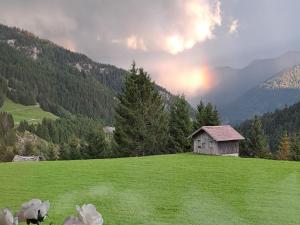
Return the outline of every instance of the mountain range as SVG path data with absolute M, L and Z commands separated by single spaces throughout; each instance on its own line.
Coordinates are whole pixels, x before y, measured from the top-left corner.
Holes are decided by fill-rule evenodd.
M 253 88 L 249 90 L 232 102 L 220 108 L 221 113 L 223 117 L 224 121 L 229 121 L 232 123 L 238 123 L 255 115 L 260 115 L 266 112 L 271 112 L 276 109 L 280 109 L 291 105 L 300 101 L 300 65 L 296 65 L 277 74 L 271 77 L 265 81 Z
M 118 94 L 122 89 L 123 84 L 127 71 L 115 66 L 96 62 L 85 55 L 67 50 L 47 40 L 41 39 L 29 32 L 16 28 L 0 25 L 0 86 L 5 91 L 4 95 L 14 101 L 26 105 L 39 104 L 42 109 L 49 111 L 59 116 L 65 114 L 78 114 L 102 120 L 104 124 L 112 125 L 114 121 L 114 110 Z M 238 69 L 227 67 L 220 67 L 213 69 L 212 73 L 218 83 L 209 94 L 202 96 L 196 96 L 191 102 L 194 106 L 202 99 L 207 102 L 209 101 L 216 105 L 224 123 L 236 124 L 257 114 L 273 111 L 278 108 L 282 108 L 300 101 L 300 52 L 290 51 L 276 58 L 256 60 L 244 68 Z M 156 85 L 168 108 L 174 99 L 174 95 L 161 86 Z M 190 111 L 194 114 L 194 109 L 190 105 Z
M 213 69 L 212 73 L 216 80 L 218 80 L 218 83 L 211 92 L 203 97 L 206 101 L 210 101 L 219 106 L 222 106 L 232 102 L 237 99 L 244 94 L 249 90 L 263 83 L 263 82 L 284 70 L 288 69 L 300 63 L 300 52 L 294 51 L 290 51 L 280 56 L 275 58 L 256 60 L 251 63 L 247 66 L 243 68 L 239 69 L 228 67 L 218 67 Z M 194 98 L 197 99 L 201 98 L 201 95 Z
M 275 58 L 256 60 L 254 61 L 244 68 L 236 69 L 229 67 L 220 67 L 213 69 L 212 73 L 218 83 L 209 94 L 202 96 L 196 96 L 191 102 L 195 105 L 201 98 L 205 101 L 209 101 L 216 105 L 220 112 L 224 123 L 229 123 L 236 124 L 257 114 L 259 115 L 265 112 L 269 112 L 282 107 L 293 104 L 300 101 L 299 76 L 300 52 L 295 51 L 291 51 Z

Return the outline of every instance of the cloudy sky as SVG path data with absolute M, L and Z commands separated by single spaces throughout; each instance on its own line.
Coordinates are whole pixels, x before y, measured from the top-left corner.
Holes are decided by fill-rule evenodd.
M 300 50 L 300 18 L 299 13 L 300 1 L 295 0 L 164 0 L 33 0 L 0 0 L 0 22 L 7 25 L 20 27 L 30 31 L 43 38 L 49 39 L 73 51 L 81 52 L 100 62 L 113 64 L 127 69 L 131 63 L 133 59 L 151 73 L 153 79 L 170 90 L 174 93 L 185 93 L 189 98 L 200 92 L 209 91 L 211 81 L 209 75 L 210 68 L 221 66 L 243 67 L 254 59 L 278 56 L 289 50 Z

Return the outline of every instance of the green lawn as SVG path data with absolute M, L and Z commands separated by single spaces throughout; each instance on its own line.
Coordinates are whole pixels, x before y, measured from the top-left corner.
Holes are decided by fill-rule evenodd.
M 36 123 L 41 122 L 43 118 L 57 119 L 56 118 L 58 117 L 51 113 L 43 110 L 37 105 L 31 106 L 26 106 L 19 104 L 15 103 L 12 101 L 8 99 L 6 99 L 3 106 L 0 109 L 0 111 L 5 111 L 12 114 L 15 122 L 17 125 L 21 120 L 26 120 L 30 123 Z
M 65 217 L 75 213 L 75 204 L 91 203 L 95 204 L 104 217 L 105 225 L 164 225 L 168 224 L 177 225 L 242 225 L 246 224 L 269 225 L 273 224 L 284 225 L 300 224 L 300 163 L 294 162 L 207 156 L 188 154 L 103 160 L 71 161 L 28 163 L 10 163 L 0 164 L 0 207 L 8 206 L 15 210 L 24 202 L 32 198 L 40 198 L 51 202 L 50 216 L 45 223 L 62 224 Z

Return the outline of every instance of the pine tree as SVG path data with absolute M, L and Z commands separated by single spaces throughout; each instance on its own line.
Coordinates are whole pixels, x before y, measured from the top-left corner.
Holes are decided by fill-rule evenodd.
M 268 157 L 270 153 L 269 148 L 268 150 L 267 140 L 264 134 L 264 132 L 262 128 L 262 124 L 258 116 L 255 116 L 253 121 L 252 122 L 248 139 L 246 140 L 247 144 L 247 148 L 249 148 L 249 156 L 252 156 L 262 158 Z
M 55 122 L 51 120 L 48 120 L 47 125 L 48 130 L 50 139 L 53 143 L 58 143 L 59 141 L 59 135 L 57 127 L 55 126 Z
M 2 107 L 4 103 L 6 94 L 8 89 L 7 85 L 7 81 L 1 76 L 0 77 L 0 107 Z
M 202 100 L 201 100 L 198 106 L 197 107 L 196 119 L 193 123 L 193 127 L 195 131 L 196 130 L 201 127 L 204 126 L 205 126 L 206 121 L 205 114 L 205 106 Z
M 220 124 L 220 120 L 218 111 L 217 111 L 216 107 L 212 107 L 214 106 L 210 103 L 209 104 L 208 102 L 206 106 L 201 100 L 199 104 L 197 107 L 196 119 L 193 124 L 194 130 L 195 130 L 203 126 L 216 126 Z
M 170 111 L 169 132 L 170 137 L 169 138 L 168 148 L 170 152 L 183 152 L 190 151 L 191 149 L 191 140 L 186 138 L 190 135 L 190 134 L 192 130 L 192 124 L 191 120 L 187 103 L 184 96 L 182 95 L 176 97 L 175 101 L 171 107 Z
M 206 106 L 205 111 L 205 118 L 206 116 L 205 126 L 215 126 L 220 124 L 220 122 L 218 112 L 215 106 L 214 108 L 213 105 L 210 103 L 209 102 Z
M 12 146 L 15 144 L 16 140 L 16 133 L 14 129 L 14 121 L 12 115 L 6 112 L 0 112 L 0 145 Z
M 281 138 L 281 140 L 279 144 L 277 156 L 277 159 L 282 160 L 287 160 L 289 159 L 290 151 L 290 142 L 287 132 L 284 132 L 284 133 Z
M 19 132 L 23 132 L 27 130 L 29 130 L 29 124 L 26 120 L 22 120 L 19 125 L 17 129 Z
M 70 154 L 70 159 L 75 160 L 82 159 L 82 144 L 81 140 L 75 137 L 72 137 L 69 142 L 68 144 L 72 152 Z
M 108 148 L 107 142 L 106 142 L 104 133 L 102 129 L 101 130 L 99 129 L 100 130 L 95 130 L 90 132 L 86 138 L 87 144 L 84 149 L 83 152 L 83 157 L 89 159 L 103 158 L 103 156 L 105 156 L 106 151 Z
M 291 145 L 290 154 L 291 156 L 289 157 L 293 160 L 300 161 L 300 132 L 298 132 L 293 139 Z
M 60 157 L 60 152 L 58 147 L 52 144 L 49 144 L 48 149 L 47 153 L 48 152 L 47 158 L 50 160 L 58 160 Z
M 63 160 L 67 160 L 71 159 L 71 149 L 69 144 L 65 143 L 64 143 L 62 144 L 61 144 L 59 149 L 60 151 L 60 159 Z
M 6 112 L 0 112 L 0 136 L 4 136 L 9 130 L 14 128 L 14 121 L 12 115 Z
M 167 118 L 164 105 L 161 97 L 147 73 L 141 68 L 137 69 L 134 62 L 126 78 L 124 87 L 119 97 L 119 103 L 116 108 L 116 120 L 114 136 L 115 140 L 118 145 L 118 151 L 121 156 L 137 156 L 155 154 L 159 154 L 164 152 L 168 138 L 168 127 Z
M 5 99 L 5 98 L 4 94 L 0 92 L 0 107 L 2 107 L 4 103 Z
M 36 132 L 36 135 L 44 139 L 45 140 L 50 141 L 50 137 L 48 128 L 43 122 L 42 124 L 38 124 Z

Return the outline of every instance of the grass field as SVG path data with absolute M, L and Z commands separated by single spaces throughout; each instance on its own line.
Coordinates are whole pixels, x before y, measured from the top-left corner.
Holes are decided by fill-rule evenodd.
M 17 125 L 21 120 L 26 120 L 30 123 L 36 123 L 41 122 L 43 118 L 45 118 L 56 119 L 57 117 L 51 113 L 43 110 L 37 105 L 31 106 L 26 106 L 19 104 L 15 103 L 12 101 L 8 99 L 6 99 L 3 106 L 0 109 L 0 111 L 5 111 L 12 114 L 15 122 Z
M 103 216 L 106 225 L 164 225 L 168 224 L 177 225 L 242 225 L 246 224 L 269 225 L 273 224 L 284 225 L 300 224 L 300 164 L 296 162 L 276 161 L 222 157 L 204 156 L 189 154 L 178 154 L 161 156 L 100 160 L 47 162 L 31 163 L 10 163 L 0 164 L 0 207 L 10 206 L 13 210 L 18 209 L 23 202 L 33 198 L 40 198 L 51 202 L 50 216 L 45 223 L 62 224 L 65 217 L 75 213 L 75 204 L 94 203 Z

